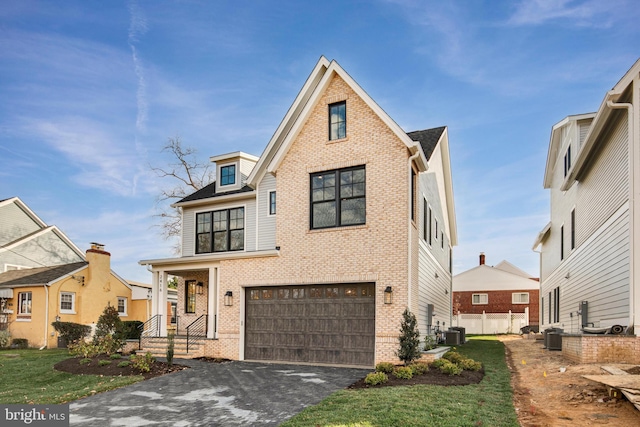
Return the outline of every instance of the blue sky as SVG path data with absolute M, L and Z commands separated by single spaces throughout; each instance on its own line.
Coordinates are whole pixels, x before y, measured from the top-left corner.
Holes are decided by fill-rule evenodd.
M 530 250 L 536 235 L 549 220 L 549 195 L 542 182 L 551 127 L 567 115 L 596 111 L 607 92 L 640 56 L 640 9 L 634 0 L 424 1 L 401 0 L 304 2 L 300 1 L 54 1 L 4 0 L 0 12 L 0 199 L 18 196 L 46 222 L 61 229 L 83 250 L 93 241 L 103 242 L 112 254 L 112 268 L 129 280 L 150 281 L 150 275 L 137 260 L 173 256 L 171 243 L 160 238 L 155 200 L 160 188 L 171 184 L 152 173 L 148 165 L 163 166 L 171 159 L 160 151 L 170 137 L 178 137 L 205 162 L 210 156 L 240 150 L 259 156 L 320 56 L 336 60 L 406 132 L 446 125 L 449 131 L 459 242 L 454 251 L 454 274 L 476 266 L 479 252 L 484 251 L 491 266 L 505 259 L 537 277 L 539 256 Z

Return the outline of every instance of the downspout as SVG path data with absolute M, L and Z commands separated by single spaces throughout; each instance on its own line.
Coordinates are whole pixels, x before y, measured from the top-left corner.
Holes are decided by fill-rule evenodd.
M 49 294 L 47 285 L 46 284 L 42 286 L 44 286 L 45 294 L 45 311 L 44 332 L 44 341 L 43 346 L 38 350 L 42 350 L 46 348 L 47 348 L 48 328 L 48 323 L 49 317 L 48 319 L 49 305 Z
M 411 309 L 411 304 L 412 300 L 411 296 L 412 288 L 412 242 L 411 238 L 412 226 L 412 209 L 417 207 L 417 201 L 413 200 L 414 195 L 412 191 L 413 184 L 411 180 L 412 162 L 420 156 L 420 149 L 416 144 L 417 151 L 408 158 L 409 174 L 409 197 L 408 212 L 409 214 L 408 229 L 408 293 L 407 308 Z M 417 192 L 419 185 L 419 173 L 416 171 L 416 176 L 415 191 Z
M 635 318 L 636 303 L 635 299 L 636 295 L 634 283 L 635 283 L 636 256 L 635 253 L 635 236 L 637 223 L 635 219 L 636 211 L 635 200 L 637 167 L 640 167 L 640 162 L 636 161 L 637 150 L 635 148 L 633 120 L 634 113 L 633 104 L 629 103 L 615 103 L 611 100 L 607 100 L 607 106 L 612 109 L 627 109 L 628 125 L 629 174 L 629 188 L 630 230 L 630 240 L 629 244 L 630 268 L 629 272 L 630 302 L 630 327 L 634 327 L 636 321 Z

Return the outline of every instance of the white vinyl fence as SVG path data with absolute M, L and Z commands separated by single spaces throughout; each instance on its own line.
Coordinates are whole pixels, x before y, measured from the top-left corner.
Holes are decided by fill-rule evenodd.
M 529 309 L 525 308 L 525 313 L 513 313 L 510 311 L 507 313 L 495 313 L 469 314 L 462 314 L 454 315 L 452 325 L 465 328 L 465 334 L 497 334 L 520 333 L 520 328 L 529 325 Z

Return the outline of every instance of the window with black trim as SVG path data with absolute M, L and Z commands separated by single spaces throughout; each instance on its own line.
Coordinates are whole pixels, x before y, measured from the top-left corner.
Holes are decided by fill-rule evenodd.
M 571 212 L 571 223 L 570 238 L 571 250 L 575 249 L 575 210 L 574 208 Z
M 270 191 L 269 194 L 269 215 L 275 215 L 276 213 L 276 191 Z
M 234 251 L 244 250 L 244 207 L 209 212 L 205 212 L 196 214 L 196 254 L 204 253 Z
M 345 169 L 327 171 L 311 174 L 310 178 L 311 194 L 311 219 L 311 229 L 319 229 L 364 224 L 366 220 L 366 198 L 365 189 L 366 185 L 365 166 L 359 166 Z
M 220 169 L 220 185 L 222 186 L 231 185 L 235 184 L 236 180 L 236 165 L 229 165 L 227 166 L 222 166 Z
M 428 239 L 428 230 L 429 226 L 428 217 L 428 203 L 426 199 L 424 199 L 423 202 L 423 240 L 427 241 Z
M 185 313 L 196 313 L 196 280 L 187 280 L 185 283 Z
M 560 229 L 560 259 L 563 260 L 564 260 L 564 226 L 561 226 Z
M 329 140 L 336 140 L 346 138 L 346 101 L 342 101 L 328 105 L 329 113 Z
M 571 168 L 571 146 L 569 145 L 565 154 L 564 159 L 564 176 L 566 177 L 569 172 Z

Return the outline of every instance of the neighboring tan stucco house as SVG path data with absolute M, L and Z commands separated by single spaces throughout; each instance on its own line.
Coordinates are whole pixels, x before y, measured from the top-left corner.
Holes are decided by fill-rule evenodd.
M 494 266 L 487 265 L 485 261 L 485 254 L 481 253 L 479 257 L 479 265 L 456 275 L 453 278 L 453 314 L 459 318 L 454 318 L 454 325 L 474 329 L 477 316 L 464 316 L 468 315 L 490 315 L 497 314 L 504 315 L 505 319 L 511 317 L 507 323 L 500 316 L 491 316 L 483 320 L 488 324 L 484 333 L 518 333 L 523 326 L 538 326 L 539 298 L 539 282 L 537 278 L 533 278 L 527 273 L 505 260 Z M 492 317 L 496 320 L 494 328 L 489 326 Z
M 110 254 L 100 245 L 94 244 L 86 252 L 86 261 L 47 267 L 28 268 L 0 273 L 0 291 L 5 295 L 8 318 L 8 330 L 13 338 L 27 338 L 29 347 L 41 347 L 54 348 L 58 346 L 58 335 L 51 324 L 57 320 L 94 326 L 105 307 L 109 304 L 117 308 L 122 320 L 144 320 L 144 317 L 137 318 L 130 312 L 131 288 L 127 283 L 112 272 L 110 266 Z
M 182 211 L 181 257 L 139 261 L 153 271 L 153 313 L 159 325 L 165 325 L 168 275 L 178 276 L 178 333 L 188 326 L 206 336 L 195 354 L 241 360 L 281 361 L 339 365 L 371 366 L 380 361 L 395 360 L 402 313 L 407 307 L 417 316 L 422 339 L 436 319 L 451 322 L 451 249 L 457 241 L 447 127 L 405 133 L 336 62 L 321 57 L 260 157 L 238 152 L 211 157 L 216 166 L 217 181 L 174 204 Z M 434 305 L 438 317 L 426 318 L 428 304 Z
M 550 190 L 550 221 L 539 234 L 532 248 L 540 251 L 541 277 L 541 328 L 557 327 L 573 333 L 581 333 L 584 327 L 609 328 L 619 324 L 631 334 L 640 329 L 640 197 L 636 197 L 640 191 L 640 61 L 639 59 L 605 96 L 596 113 L 569 116 L 552 127 L 543 185 Z M 635 339 L 627 343 L 635 343 L 635 364 L 640 360 L 640 341 Z M 620 362 L 629 358 L 620 356 Z

